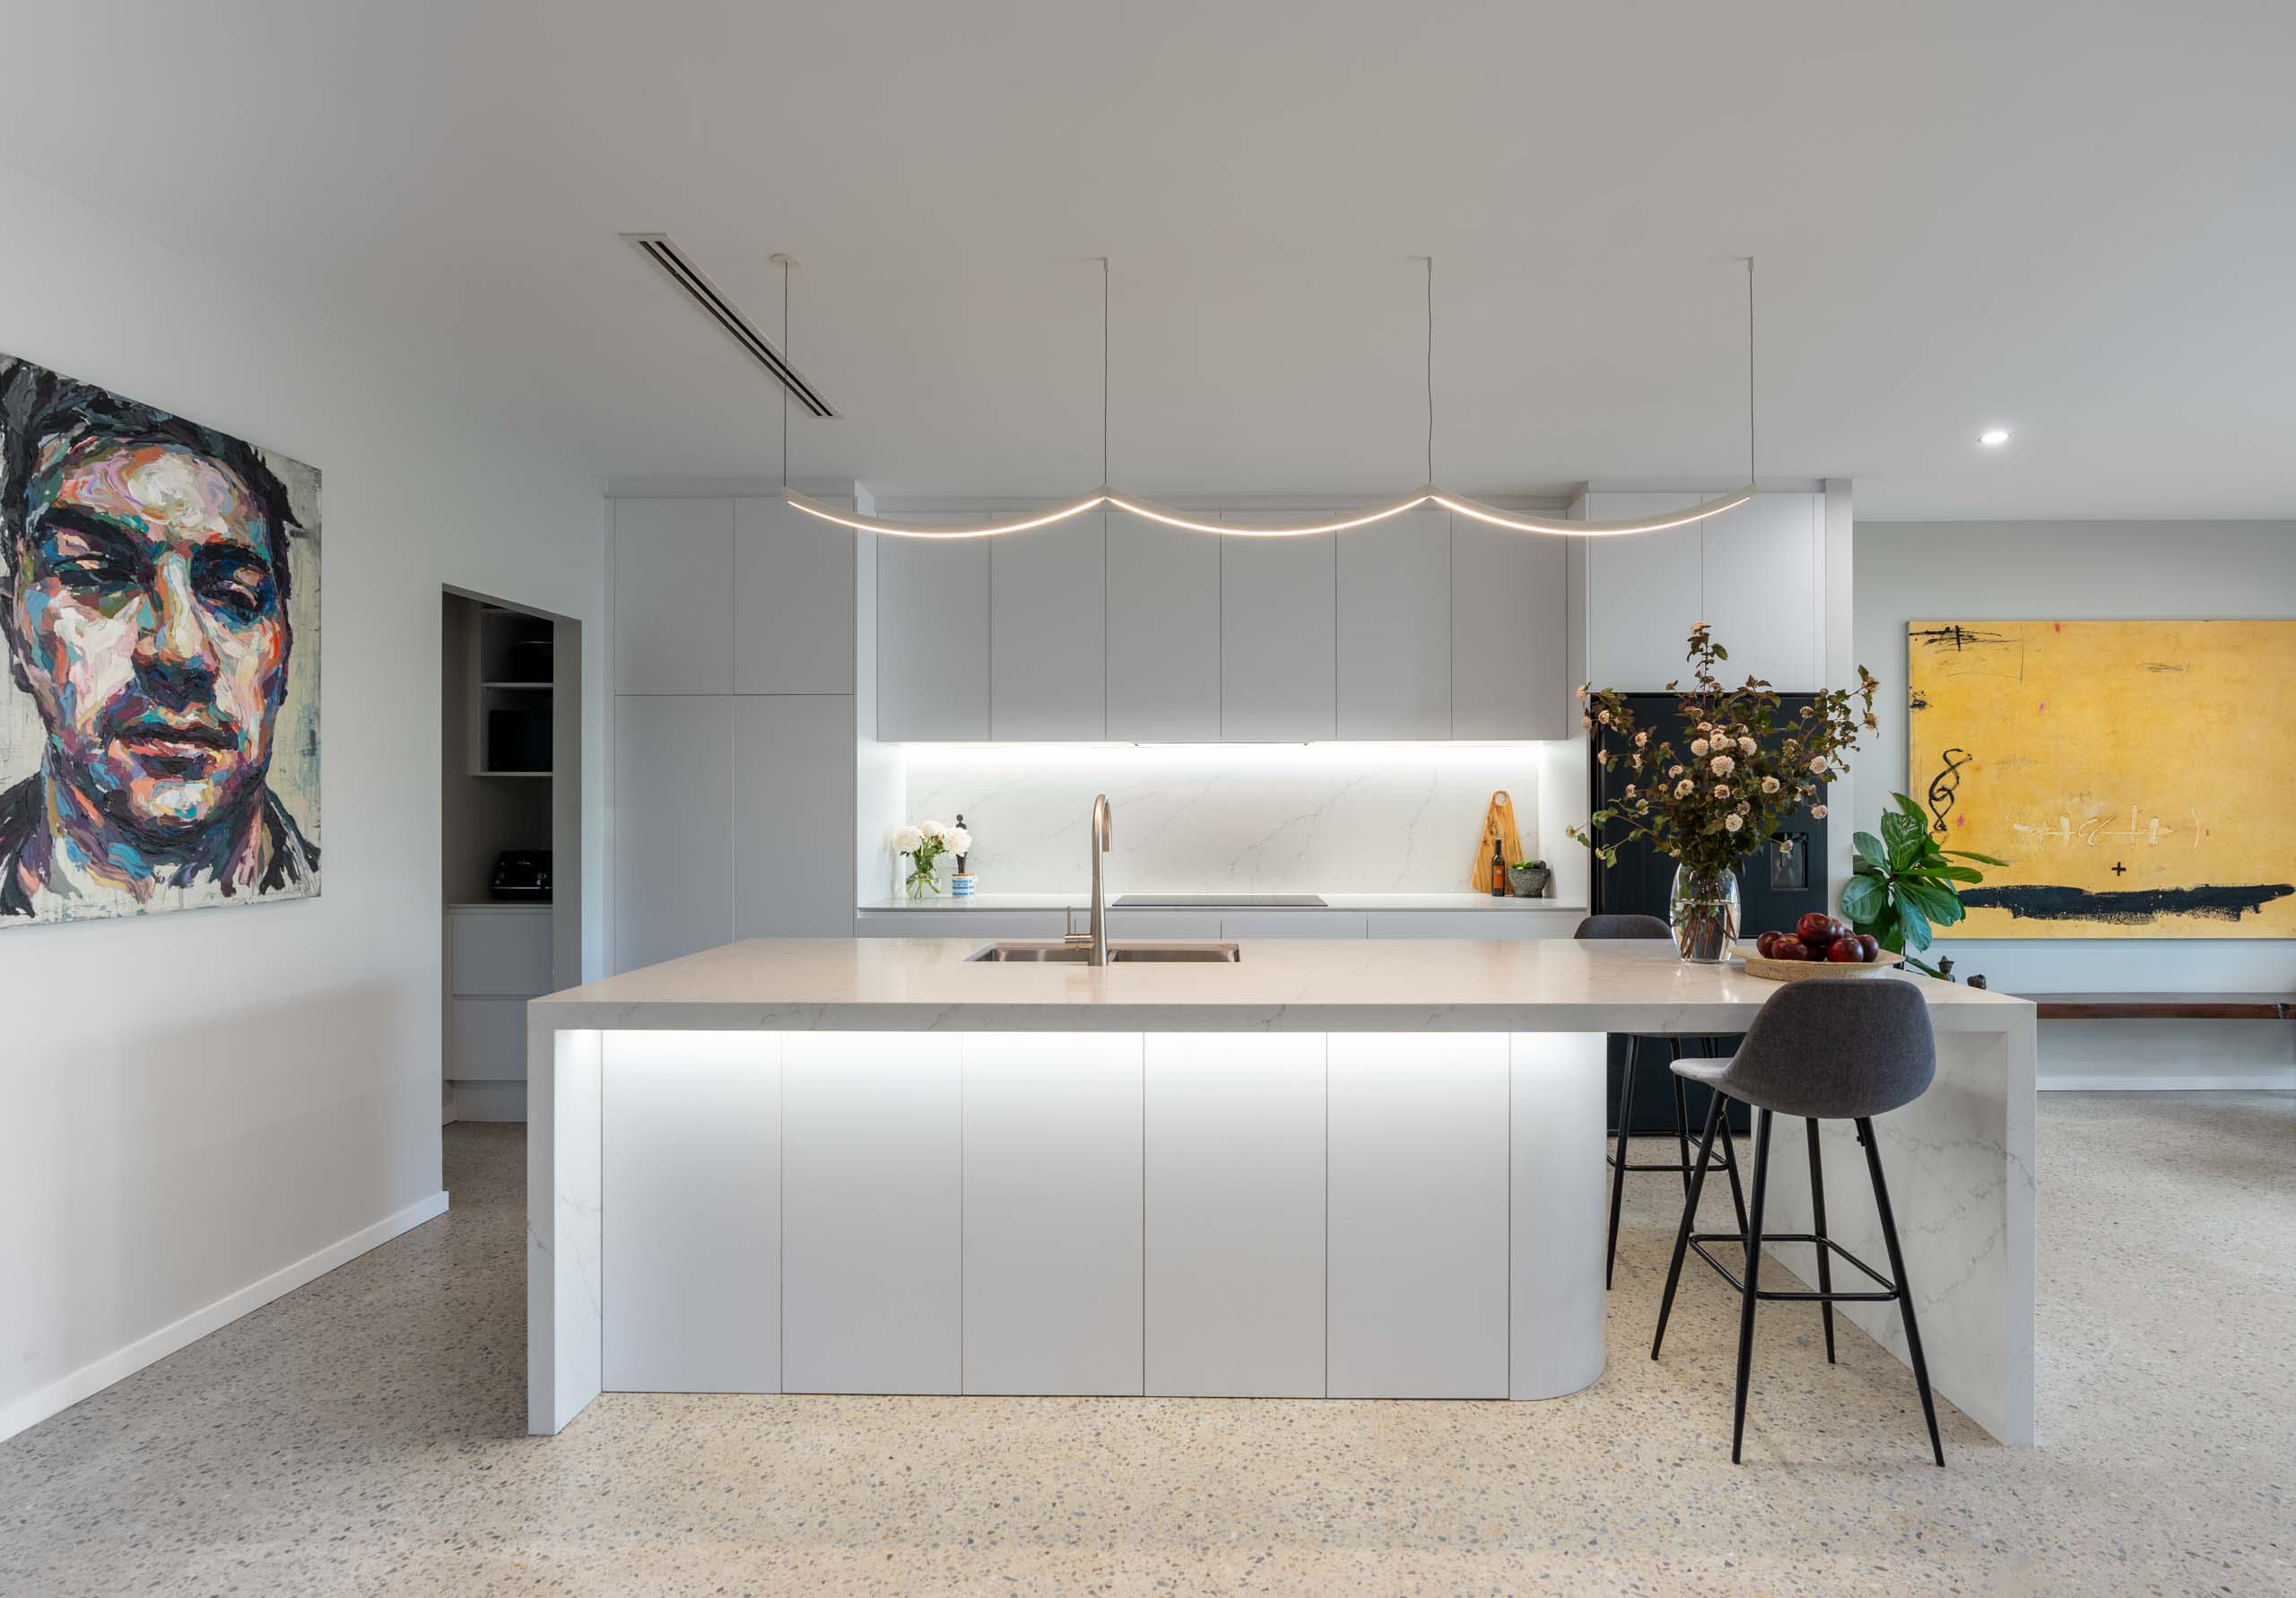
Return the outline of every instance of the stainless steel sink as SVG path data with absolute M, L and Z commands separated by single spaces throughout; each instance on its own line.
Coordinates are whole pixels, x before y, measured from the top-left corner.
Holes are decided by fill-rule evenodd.
M 1196 943 L 1161 942 L 1147 943 L 1109 943 L 1107 953 L 1109 963 L 1235 963 L 1241 958 L 1239 945 L 1233 942 Z M 1089 964 L 1091 950 L 1088 942 L 994 942 L 967 957 L 968 962 L 1004 962 Z

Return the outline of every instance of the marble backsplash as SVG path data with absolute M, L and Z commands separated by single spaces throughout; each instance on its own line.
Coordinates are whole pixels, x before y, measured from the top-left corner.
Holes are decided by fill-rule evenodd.
M 1464 892 L 1487 804 L 1495 789 L 1510 793 L 1526 854 L 1536 854 L 1539 751 L 1535 745 L 1304 744 L 1300 745 L 906 745 L 907 814 L 910 820 L 964 818 L 975 841 L 970 863 L 983 893 L 1071 891 L 1087 881 L 1089 819 L 1094 795 L 1106 792 L 1113 812 L 1112 848 L 1106 864 L 1110 892 Z

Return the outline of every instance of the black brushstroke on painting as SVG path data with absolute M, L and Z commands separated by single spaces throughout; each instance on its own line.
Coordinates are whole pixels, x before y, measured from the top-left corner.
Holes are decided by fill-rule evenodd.
M 2004 908 L 2017 919 L 2093 921 L 2119 925 L 2146 925 L 2164 916 L 2194 916 L 2235 923 L 2244 915 L 2259 913 L 2265 904 L 2296 893 L 2296 884 L 2279 883 L 2098 892 L 2068 886 L 2044 884 L 1963 889 L 1958 896 L 1969 908 Z
M 1960 783 L 1959 769 L 1974 760 L 1968 751 L 1958 748 L 1943 751 L 1944 768 L 1929 785 L 1926 795 L 1927 805 L 1935 819 L 1932 830 L 1941 837 L 1949 834 L 1945 818 L 1953 806 L 1954 795 Z
M 1948 626 L 1909 630 L 1910 638 L 1935 649 L 1962 650 L 1973 645 L 2012 643 L 2017 641 L 2003 634 L 1981 631 L 1957 624 Z

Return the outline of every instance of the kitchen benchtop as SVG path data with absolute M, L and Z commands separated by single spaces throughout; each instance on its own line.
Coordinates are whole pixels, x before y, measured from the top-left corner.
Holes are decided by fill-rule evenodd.
M 1236 963 L 1145 963 L 1100 968 L 1054 963 L 969 961 L 978 944 L 963 938 L 747 940 L 537 999 L 530 1010 L 535 1028 L 813 1030 L 1347 1030 L 1740 1032 L 1778 986 L 1735 967 L 1683 963 L 1670 944 L 1537 940 L 1242 940 Z M 1999 1032 L 2033 1025 L 2034 1005 L 2023 999 L 1915 977 L 1874 977 L 1918 983 L 1939 1030 Z
M 1324 893 L 1324 910 L 1362 912 L 1540 912 L 1585 915 L 1586 907 L 1552 899 L 1494 898 L 1489 895 L 1464 891 L 1446 893 Z M 920 899 L 890 898 L 864 902 L 857 907 L 862 912 L 929 911 L 1084 911 L 1090 908 L 1088 893 L 979 893 L 963 900 L 946 895 Z M 1252 914 L 1317 914 L 1316 907 L 1268 907 L 1238 903 L 1231 906 L 1202 905 L 1183 907 L 1125 906 L 1120 912 L 1128 915 L 1140 912 L 1216 915 L 1226 909 Z M 1119 893 L 1110 892 L 1110 909 Z

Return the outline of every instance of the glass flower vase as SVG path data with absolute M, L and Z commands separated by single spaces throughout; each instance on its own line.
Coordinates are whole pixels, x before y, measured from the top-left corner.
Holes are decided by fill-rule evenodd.
M 1669 920 L 1681 960 L 1699 963 L 1721 963 L 1730 959 L 1739 925 L 1740 905 L 1739 882 L 1734 869 L 1697 868 L 1684 864 L 1677 867 L 1669 898 Z

